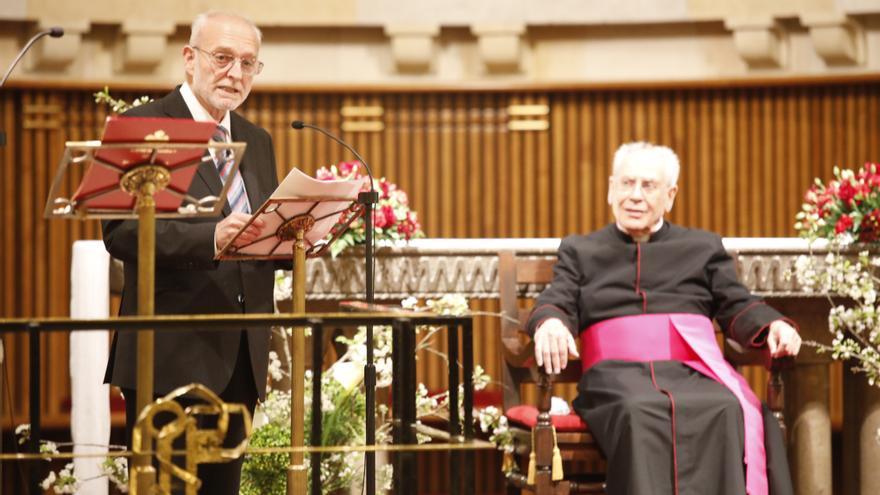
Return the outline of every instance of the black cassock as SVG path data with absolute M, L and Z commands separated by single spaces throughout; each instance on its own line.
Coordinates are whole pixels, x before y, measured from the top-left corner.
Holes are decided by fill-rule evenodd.
M 608 494 L 647 495 L 673 494 L 677 472 L 678 494 L 742 495 L 746 493 L 743 457 L 744 426 L 741 407 L 735 396 L 723 385 L 674 360 L 640 363 L 611 360 L 598 363 L 582 375 L 573 409 L 586 421 L 609 462 L 607 489 Z M 591 234 L 572 236 L 562 239 L 551 285 L 540 295 L 528 324 L 532 333 L 542 321 L 552 317 L 560 318 L 575 334 L 602 320 L 629 315 L 667 313 L 692 313 L 714 318 L 725 332 L 745 347 L 764 343 L 767 325 L 784 316 L 750 293 L 737 279 L 734 262 L 724 249 L 719 235 L 666 223 L 644 243 L 636 243 L 613 224 Z M 781 430 L 765 406 L 764 415 L 767 472 L 771 495 L 784 495 L 793 493 Z M 675 403 L 675 440 L 673 444 L 670 399 L 657 389 L 669 391 Z M 652 382 L 652 366 L 657 387 Z

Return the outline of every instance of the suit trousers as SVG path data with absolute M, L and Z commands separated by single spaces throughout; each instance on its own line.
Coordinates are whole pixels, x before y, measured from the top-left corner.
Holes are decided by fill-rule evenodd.
M 232 377 L 224 390 L 218 394 L 224 402 L 244 404 L 253 415 L 258 396 L 253 377 L 247 341 L 247 333 L 242 330 L 239 350 Z M 221 463 L 207 463 L 198 465 L 198 476 L 202 483 L 199 494 L 210 495 L 238 495 L 243 461 L 243 456 L 233 461 Z M 136 407 L 136 390 L 122 388 L 126 406 L 126 443 L 130 451 L 132 434 L 138 414 Z M 233 447 L 245 439 L 245 427 L 239 415 L 231 417 L 226 438 L 223 444 L 225 448 Z M 214 428 L 216 421 L 212 418 L 201 417 L 199 421 L 199 428 Z M 177 400 L 184 408 L 202 402 L 184 397 Z M 155 422 L 157 426 L 168 422 L 173 418 L 156 415 Z M 175 485 L 173 493 L 184 493 L 183 484 L 174 479 Z M 182 437 L 178 446 L 175 442 L 175 450 L 184 448 Z M 174 459 L 182 466 L 183 459 Z

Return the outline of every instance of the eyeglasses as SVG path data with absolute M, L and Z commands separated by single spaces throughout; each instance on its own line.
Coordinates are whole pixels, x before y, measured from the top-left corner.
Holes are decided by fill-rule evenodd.
M 220 51 L 210 52 L 193 45 L 192 48 L 209 56 L 212 64 L 215 69 L 221 71 L 226 70 L 232 67 L 236 61 L 239 61 L 241 70 L 244 75 L 252 76 L 260 73 L 264 65 L 263 63 L 254 58 L 236 57 L 228 53 Z
M 662 185 L 655 181 L 651 180 L 638 180 L 627 177 L 616 179 L 617 188 L 624 194 L 630 194 L 637 188 L 645 195 L 652 195 L 658 192 L 662 189 Z

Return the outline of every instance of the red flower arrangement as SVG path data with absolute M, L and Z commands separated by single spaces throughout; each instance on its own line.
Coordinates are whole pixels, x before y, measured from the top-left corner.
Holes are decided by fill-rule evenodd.
M 375 229 L 375 236 L 377 241 L 407 241 L 413 238 L 424 237 L 416 213 L 410 209 L 407 194 L 395 184 L 388 181 L 384 178 L 374 179 L 374 187 L 379 193 L 379 201 L 373 212 L 373 218 Z M 328 168 L 323 167 L 317 171 L 316 178 L 320 180 L 327 180 L 356 179 L 364 177 L 366 173 L 361 173 L 363 166 L 358 160 L 349 162 L 341 162 Z M 349 246 L 365 244 L 365 231 L 363 218 L 358 218 L 350 227 L 331 247 L 331 253 L 334 257 Z M 369 190 L 369 183 L 365 182 L 363 190 Z
M 880 165 L 873 163 L 867 163 L 857 171 L 834 167 L 834 179 L 825 184 L 819 179 L 807 190 L 801 211 L 797 214 L 795 227 L 801 236 L 811 239 L 825 238 L 846 245 L 856 242 L 868 243 L 880 240 L 880 169 Z

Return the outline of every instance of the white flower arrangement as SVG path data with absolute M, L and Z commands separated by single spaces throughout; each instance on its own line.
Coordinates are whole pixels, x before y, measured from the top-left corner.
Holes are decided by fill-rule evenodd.
M 871 255 L 869 251 L 862 251 L 855 255 L 839 251 L 830 252 L 821 262 L 811 256 L 801 256 L 795 261 L 794 274 L 805 291 L 826 295 L 832 306 L 828 316 L 829 331 L 834 335 L 831 344 L 827 345 L 811 342 L 806 343 L 818 348 L 819 352 L 829 352 L 834 360 L 854 361 L 853 371 L 864 373 L 870 385 L 877 385 L 880 378 L 880 309 L 876 304 L 879 280 L 877 272 L 880 261 L 880 256 Z

